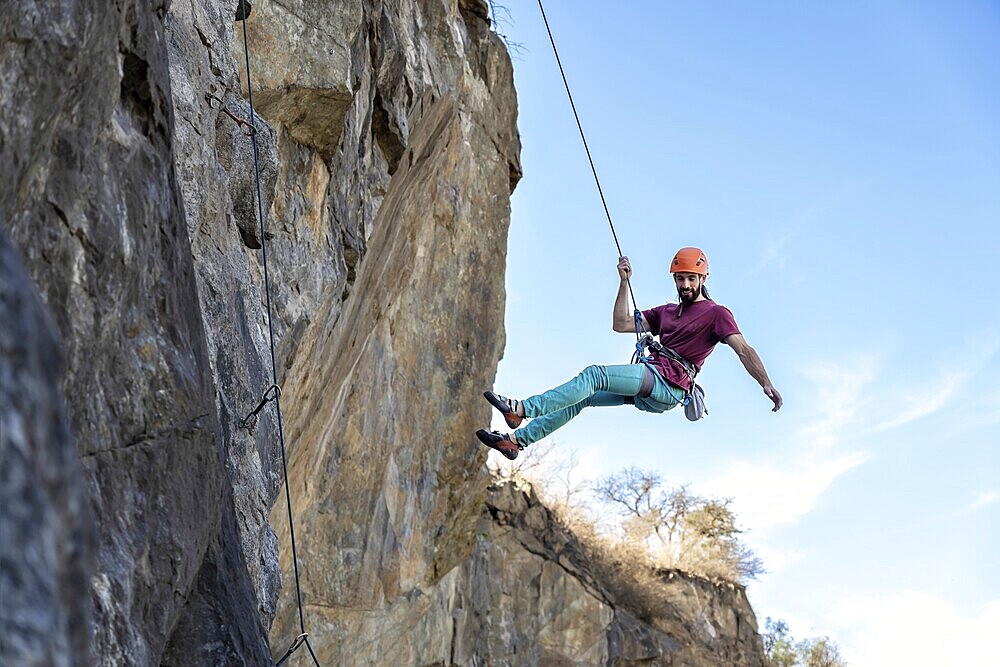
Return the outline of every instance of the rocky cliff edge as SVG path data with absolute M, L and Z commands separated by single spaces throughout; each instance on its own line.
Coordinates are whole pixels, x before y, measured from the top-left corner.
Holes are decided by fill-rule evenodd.
M 678 624 L 634 617 L 588 570 L 584 553 L 529 494 L 490 485 L 473 432 L 490 417 L 478 394 L 490 385 L 503 348 L 503 279 L 510 196 L 521 174 L 511 62 L 481 0 L 256 1 L 247 24 L 265 232 L 259 232 L 252 147 L 238 119 L 250 119 L 242 26 L 234 21 L 237 2 L 214 0 L 159 2 L 71 0 L 42 4 L 9 0 L 0 7 L 0 286 L 2 500 L 0 556 L 4 664 L 261 665 L 280 654 L 299 630 L 276 423 L 270 407 L 251 429 L 238 425 L 272 381 L 268 329 L 274 329 L 306 623 L 323 664 L 757 664 L 759 641 L 745 598 L 692 583 L 677 597 Z M 273 318 L 267 321 L 260 249 L 267 242 Z

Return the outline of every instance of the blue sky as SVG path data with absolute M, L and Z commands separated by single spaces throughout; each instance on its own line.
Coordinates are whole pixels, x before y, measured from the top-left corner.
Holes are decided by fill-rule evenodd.
M 579 474 L 593 477 L 634 465 L 657 470 L 669 483 L 735 499 L 735 509 L 770 571 L 747 588 L 758 615 L 785 618 L 796 636 L 831 635 L 853 666 L 988 665 L 987 633 L 1000 625 L 1000 312 L 994 304 L 1000 275 L 1000 4 L 987 2 L 687 3 L 549 1 L 546 7 L 625 253 L 633 260 L 635 294 L 643 308 L 674 298 L 665 265 L 678 247 L 697 244 L 710 257 L 712 297 L 730 307 L 787 402 L 777 415 L 728 347 L 717 347 L 700 377 L 708 392 L 710 418 L 692 425 L 678 413 L 654 416 L 626 408 L 589 410 L 551 438 L 580 456 Z M 495 386 L 505 395 L 524 397 L 561 383 L 590 363 L 627 363 L 631 337 L 610 332 L 611 307 L 617 287 L 616 254 L 535 2 L 508 2 L 511 18 L 500 30 L 525 47 L 514 59 L 525 174 L 513 197 L 507 273 L 507 346 Z

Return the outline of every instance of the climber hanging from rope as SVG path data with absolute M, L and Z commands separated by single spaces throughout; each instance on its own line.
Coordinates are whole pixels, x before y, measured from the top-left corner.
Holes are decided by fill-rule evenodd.
M 620 284 L 613 310 L 613 330 L 620 333 L 635 332 L 637 340 L 633 363 L 627 365 L 589 366 L 576 377 L 563 385 L 524 400 L 509 398 L 488 391 L 483 394 L 493 407 L 500 411 L 513 433 L 479 430 L 476 435 L 481 442 L 513 461 L 521 449 L 545 437 L 578 415 L 586 407 L 631 404 L 643 411 L 661 413 L 683 404 L 687 418 L 695 422 L 705 415 L 703 390 L 694 381 L 705 360 L 719 342 L 729 345 L 739 357 L 749 374 L 759 383 L 777 411 L 782 406 L 782 398 L 771 382 L 758 355 L 741 334 L 730 311 L 709 298 L 705 283 L 709 274 L 707 257 L 699 248 L 686 247 L 677 252 L 670 265 L 679 302 L 641 311 L 637 307 L 630 283 L 632 268 L 621 247 L 542 1 L 538 0 L 539 7 L 571 108 L 619 256 L 618 269 Z M 634 311 L 629 314 L 629 296 Z M 525 419 L 533 420 L 521 428 Z
M 771 382 L 759 356 L 743 337 L 730 310 L 710 299 L 705 284 L 708 274 L 708 260 L 700 249 L 687 247 L 677 251 L 670 266 L 679 301 L 630 314 L 628 296 L 632 268 L 628 258 L 622 255 L 617 266 L 620 284 L 613 310 L 613 331 L 640 334 L 638 363 L 623 365 L 590 365 L 573 379 L 553 389 L 523 400 L 504 397 L 489 391 L 483 395 L 503 416 L 512 433 L 479 430 L 476 435 L 482 443 L 513 460 L 521 449 L 542 439 L 574 418 L 586 407 L 630 405 L 647 412 L 662 413 L 683 403 L 689 419 L 696 420 L 702 417 L 698 404 L 704 396 L 694 381 L 705 360 L 719 342 L 726 344 L 737 354 L 747 371 L 761 386 L 765 395 L 773 402 L 772 412 L 781 409 L 782 398 Z M 658 341 L 640 335 L 644 332 L 660 337 Z M 644 347 L 651 348 L 648 356 L 641 354 Z

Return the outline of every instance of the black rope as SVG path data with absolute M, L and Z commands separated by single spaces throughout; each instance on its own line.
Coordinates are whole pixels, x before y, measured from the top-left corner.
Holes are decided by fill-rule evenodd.
M 264 226 L 264 215 L 261 191 L 259 157 L 255 124 L 255 114 L 253 105 L 251 73 L 246 18 L 249 14 L 245 0 L 240 0 L 240 21 L 242 25 L 247 79 L 248 99 L 250 107 L 251 139 L 254 159 L 256 192 L 259 218 L 265 293 L 268 318 L 268 326 L 273 386 L 278 384 L 271 300 L 270 296 L 266 236 Z M 303 641 L 316 665 L 320 664 L 309 642 L 305 628 L 300 579 L 294 530 L 292 507 L 287 468 L 286 450 L 280 401 L 280 391 L 274 398 L 278 427 L 292 553 L 301 642 L 297 641 L 282 660 L 283 662 Z
M 600 198 L 612 233 L 619 257 L 624 256 L 615 230 L 609 210 L 599 179 L 598 175 L 575 104 L 568 82 L 544 8 L 542 0 L 537 0 L 540 10 L 564 85 L 579 132 L 595 181 Z M 632 302 L 633 310 L 637 310 L 637 305 L 629 278 L 625 278 Z M 639 332 L 637 327 L 636 334 L 638 339 Z

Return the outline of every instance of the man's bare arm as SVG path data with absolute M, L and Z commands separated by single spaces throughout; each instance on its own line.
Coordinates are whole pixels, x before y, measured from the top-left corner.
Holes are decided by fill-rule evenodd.
M 635 333 L 635 326 L 633 314 L 629 305 L 628 280 L 633 272 L 628 258 L 623 256 L 619 259 L 618 268 L 620 283 L 613 309 L 613 331 L 621 333 Z M 644 316 L 642 316 L 642 324 L 645 330 L 649 330 L 649 325 Z
M 725 338 L 725 342 L 731 347 L 738 356 L 749 374 L 761 385 L 765 394 L 774 404 L 772 411 L 776 412 L 781 408 L 783 401 L 779 392 L 775 389 L 770 380 L 759 356 L 754 349 L 746 341 L 742 334 L 734 334 Z

